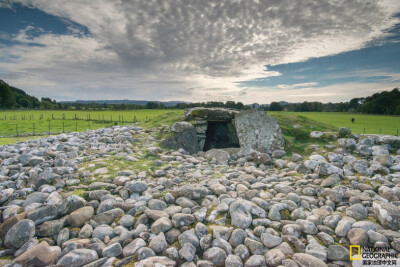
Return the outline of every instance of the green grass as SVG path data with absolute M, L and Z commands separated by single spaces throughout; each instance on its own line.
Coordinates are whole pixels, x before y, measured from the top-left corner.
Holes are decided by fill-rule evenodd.
M 274 113 L 270 112 L 269 115 L 275 118 L 280 126 L 285 140 L 285 147 L 286 151 L 290 154 L 294 152 L 297 153 L 303 154 L 307 151 L 307 147 L 311 144 L 317 144 L 322 145 L 327 144 L 332 140 L 328 137 L 329 136 L 317 139 L 314 139 L 309 136 L 310 132 L 315 131 L 325 131 L 323 132 L 336 131 L 337 128 L 331 125 L 327 124 L 304 117 L 297 114 L 291 114 L 282 112 L 278 112 Z
M 16 135 L 22 136 L 27 135 L 39 135 L 52 133 L 53 134 L 63 132 L 84 131 L 88 129 L 95 129 L 117 125 L 131 124 L 134 122 L 138 122 L 140 126 L 151 127 L 163 124 L 171 124 L 176 121 L 180 120 L 183 110 L 159 110 L 141 110 L 119 111 L 54 111 L 50 110 L 46 111 L 39 110 L 27 111 L 6 111 L 0 112 L 0 136 L 8 137 Z
M 8 137 L 6 138 L 0 138 L 0 145 L 15 144 L 13 143 L 24 142 L 32 139 L 39 138 L 37 137 Z
M 63 132 L 63 123 L 65 132 L 76 131 L 84 131 L 90 127 L 90 129 L 96 129 L 113 125 L 132 124 L 133 121 L 137 121 L 139 125 L 148 128 L 164 125 L 171 125 L 175 122 L 181 120 L 183 110 L 163 110 L 138 110 L 116 111 L 50 111 L 37 110 L 31 111 L 4 111 L 0 112 L 0 136 L 7 136 L 7 138 L 0 138 L 0 145 L 9 144 L 36 138 L 34 136 L 28 137 L 22 135 L 32 134 L 34 129 L 37 135 L 48 135 L 49 122 L 52 134 Z M 308 134 L 312 131 L 336 131 L 341 127 L 349 127 L 353 133 L 387 134 L 396 135 L 400 129 L 400 116 L 361 115 L 363 114 L 319 112 L 268 112 L 272 117 L 276 118 L 282 129 L 282 132 L 287 142 L 287 146 L 288 152 L 303 152 L 307 147 L 311 143 L 323 145 L 330 142 L 329 138 L 323 138 L 319 140 L 311 139 Z M 156 135 L 160 138 L 165 137 L 166 132 L 160 132 Z M 15 124 L 18 124 L 18 133 L 23 136 L 11 137 L 16 134 L 17 129 Z M 351 118 L 355 118 L 355 122 L 351 124 Z M 298 129 L 293 126 L 300 125 Z M 85 120 L 90 117 L 90 121 Z
M 364 134 L 362 133 L 371 134 L 385 134 L 394 135 L 398 134 L 397 129 L 400 133 L 400 116 L 369 115 L 348 113 L 332 112 L 268 112 L 269 115 L 273 116 L 277 115 L 282 116 L 293 116 L 291 115 L 299 116 L 310 119 L 327 124 L 333 126 L 336 130 L 340 127 L 347 127 L 351 129 L 353 133 Z M 355 122 L 351 124 L 351 118 L 355 118 Z
M 131 122 L 135 119 L 140 122 L 162 115 L 168 112 L 178 113 L 183 114 L 182 110 L 149 109 L 148 109 L 144 109 L 140 110 L 128 110 L 106 111 L 78 110 L 70 110 L 66 111 L 60 110 L 24 110 L 2 111 L 0 113 L 0 120 L 13 121 L 20 121 L 41 120 L 49 120 L 60 119 L 70 120 L 74 119 L 83 120 L 87 120 L 89 115 L 91 120 L 96 120 L 117 121 L 122 120 Z

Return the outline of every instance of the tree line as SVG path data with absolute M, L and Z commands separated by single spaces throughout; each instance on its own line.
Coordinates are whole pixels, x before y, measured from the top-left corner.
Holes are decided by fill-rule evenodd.
M 265 110 L 274 111 L 315 112 L 357 112 L 371 114 L 400 115 L 400 92 L 398 87 L 390 91 L 385 91 L 363 98 L 354 98 L 347 102 L 334 103 L 308 102 L 307 101 L 300 103 L 273 102 L 269 105 L 264 105 L 260 106 L 256 104 L 249 105 L 245 105 L 241 102 L 230 101 L 222 102 L 215 101 L 192 103 L 178 103 L 177 105 L 167 106 L 161 102 L 148 102 L 144 105 L 132 104 L 112 104 L 92 102 L 88 103 L 70 102 L 72 103 L 61 103 L 49 98 L 43 98 L 39 99 L 26 93 L 22 90 L 8 85 L 7 83 L 0 79 L 0 109 L 18 109 L 71 110 L 121 110 L 144 109 L 181 109 L 197 107 L 205 107 L 207 108 L 216 107 L 238 109 L 260 108 Z
M 400 93 L 399 88 L 396 88 L 391 91 L 385 91 L 363 98 L 354 98 L 347 102 L 334 103 L 308 102 L 307 101 L 300 103 L 286 103 L 282 104 L 279 102 L 272 102 L 269 106 L 264 108 L 265 109 L 271 111 L 279 111 L 308 112 L 356 112 L 370 114 L 393 115 L 400 115 Z

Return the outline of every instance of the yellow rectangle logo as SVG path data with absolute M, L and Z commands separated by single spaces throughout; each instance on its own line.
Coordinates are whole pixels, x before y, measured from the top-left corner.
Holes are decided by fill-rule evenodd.
M 360 260 L 361 256 L 361 250 L 360 245 L 350 245 L 350 260 Z M 356 256 L 358 257 L 355 257 Z

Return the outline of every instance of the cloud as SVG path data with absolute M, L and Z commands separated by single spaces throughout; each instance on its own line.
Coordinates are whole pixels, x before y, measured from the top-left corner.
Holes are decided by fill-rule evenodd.
M 389 83 L 385 84 L 377 83 L 369 83 L 367 84 L 351 82 L 349 83 L 340 83 L 333 85 L 317 87 L 307 87 L 294 90 L 291 88 L 284 88 L 276 91 L 276 88 L 272 87 L 246 88 L 247 94 L 241 97 L 241 101 L 248 103 L 256 102 L 261 103 L 267 103 L 284 100 L 289 102 L 318 101 L 326 103 L 331 102 L 343 102 L 348 101 L 353 98 L 369 96 L 377 92 L 385 91 L 389 91 L 398 86 L 398 83 Z M 255 98 L 258 101 L 254 101 Z
M 38 36 L 29 35 L 29 30 L 23 30 L 13 38 L 21 43 L 0 49 L 0 67 L 12 83 L 43 95 L 52 94 L 60 99 L 73 98 L 122 98 L 175 99 L 196 101 L 205 100 L 224 100 L 228 98 L 241 100 L 243 95 L 254 98 L 250 102 L 259 101 L 250 89 L 246 91 L 238 82 L 281 75 L 278 71 L 268 71 L 264 66 L 291 63 L 363 48 L 373 41 L 387 37 L 389 29 L 400 21 L 393 16 L 400 11 L 400 2 L 391 0 L 374 1 L 286 0 L 279 1 L 225 0 L 192 1 L 182 0 L 161 1 L 157 0 L 118 1 L 110 0 L 84 1 L 77 0 L 14 0 L 19 3 L 74 22 L 86 27 L 91 34 L 85 36 L 79 30 L 71 28 L 69 36 L 44 32 Z M 301 84 L 294 88 L 314 86 L 316 84 Z M 23 42 L 40 44 L 40 46 L 29 46 Z
M 310 82 L 306 83 L 302 83 L 294 84 L 290 85 L 284 84 L 277 85 L 277 88 L 284 89 L 293 89 L 309 87 L 314 87 L 318 85 L 318 83 L 316 82 Z

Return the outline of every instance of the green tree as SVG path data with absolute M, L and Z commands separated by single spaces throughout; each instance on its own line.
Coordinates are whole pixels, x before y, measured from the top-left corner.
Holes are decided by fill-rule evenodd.
M 278 102 L 272 102 L 269 107 L 269 111 L 281 111 L 283 110 L 283 106 Z
M 16 103 L 15 100 L 15 96 L 13 92 L 8 84 L 2 80 L 0 80 L 0 108 L 7 109 L 15 108 L 14 107 Z

